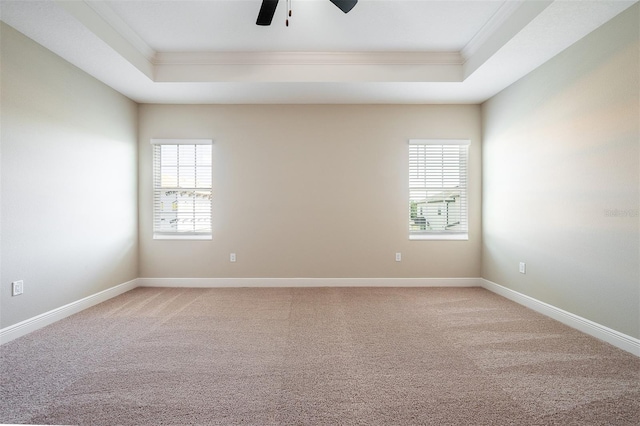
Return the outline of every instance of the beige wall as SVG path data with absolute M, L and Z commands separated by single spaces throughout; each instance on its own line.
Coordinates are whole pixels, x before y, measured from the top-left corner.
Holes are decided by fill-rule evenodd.
M 202 278 L 243 277 L 483 277 L 632 336 L 640 337 L 639 163 L 638 12 L 637 5 L 482 105 L 380 106 L 352 105 L 137 105 L 2 23 L 1 140 L 0 329 L 137 277 Z M 411 138 L 470 138 L 470 241 L 409 241 L 407 234 L 407 140 Z M 214 138 L 214 236 L 212 241 L 175 241 L 151 239 L 151 138 Z M 25 280 L 25 295 L 10 297 L 10 281 Z M 518 261 L 527 262 L 527 275 L 518 274 Z M 237 253 L 238 262 L 229 263 L 229 252 Z M 393 261 L 396 251 L 404 255 L 401 263 Z
M 1 153 L 0 328 L 9 326 L 137 277 L 137 194 L 136 155 L 137 105 L 3 23 L 1 27 Z M 11 297 L 11 281 L 24 279 L 24 295 Z
M 480 109 L 477 105 L 449 106 L 241 105 L 214 106 L 141 105 L 139 110 L 140 276 L 177 278 L 264 277 L 286 278 L 291 277 L 478 277 L 480 272 Z M 471 138 L 470 161 L 470 241 L 408 241 L 408 142 L 410 138 Z M 213 241 L 152 240 L 151 138 L 214 138 Z M 237 253 L 237 263 L 229 263 L 229 252 Z M 402 252 L 402 262 L 395 262 L 395 252 Z
M 640 308 L 639 159 L 639 13 L 637 4 L 483 105 L 483 220 L 482 277 L 634 337 L 640 337 Z M 518 261 L 527 263 L 527 275 L 518 274 Z

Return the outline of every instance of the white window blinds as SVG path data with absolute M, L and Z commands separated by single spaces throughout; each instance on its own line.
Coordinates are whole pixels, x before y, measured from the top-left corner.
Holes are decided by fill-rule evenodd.
M 212 140 L 203 139 L 152 139 L 153 151 L 153 224 L 154 238 L 171 238 L 182 237 L 187 238 L 210 237 L 212 232 Z
M 409 140 L 409 227 L 411 239 L 420 239 L 420 236 L 456 234 L 466 236 L 468 231 L 467 204 L 467 164 L 469 140 Z

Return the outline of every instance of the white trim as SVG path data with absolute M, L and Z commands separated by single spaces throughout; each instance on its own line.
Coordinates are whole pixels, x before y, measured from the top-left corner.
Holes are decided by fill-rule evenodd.
M 194 145 L 213 145 L 213 139 L 168 139 L 152 138 L 149 142 L 153 145 L 179 145 L 183 144 Z
M 0 330 L 0 345 L 37 330 L 67 317 L 138 287 L 137 278 L 76 301 L 4 328 Z
M 488 280 L 481 278 L 479 281 L 481 287 L 558 321 L 564 324 L 633 354 L 640 357 L 640 339 L 632 337 L 587 319 L 561 309 Z
M 93 34 L 146 76 L 152 80 L 155 73 L 152 59 L 155 55 L 155 51 L 149 46 L 112 10 L 103 2 L 82 0 L 78 1 L 68 1 L 54 0 L 56 4 L 70 14 Z
M 505 1 L 498 9 L 464 47 L 459 53 L 466 60 L 476 53 L 480 48 L 502 25 L 506 23 L 509 18 L 518 10 L 524 1 L 525 0 L 513 0 L 509 1 Z
M 464 60 L 460 52 L 430 52 L 426 51 L 414 52 L 409 51 L 399 52 L 370 52 L 362 51 L 340 52 L 280 52 L 276 51 L 266 52 L 246 52 L 234 51 L 232 52 L 157 52 L 153 61 L 155 65 L 169 65 L 173 66 L 188 65 L 277 65 L 281 66 L 294 65 L 461 65 Z
M 476 287 L 480 286 L 479 278 L 138 278 L 139 287 L 167 287 L 200 288 L 245 287 Z
M 107 23 L 111 26 L 113 30 L 117 33 L 149 61 L 152 62 L 156 54 L 155 50 L 148 45 L 106 2 L 93 0 L 91 1 L 84 0 L 85 5 L 86 4 Z
M 409 139 L 409 144 L 412 145 L 459 145 L 466 146 L 470 145 L 470 139 Z
M 411 82 L 452 82 L 459 83 L 463 81 L 463 66 L 456 64 L 365 64 L 328 64 L 308 64 L 265 64 L 243 65 L 224 64 L 220 65 L 212 64 L 184 64 L 180 65 L 162 64 L 155 65 L 153 81 L 157 83 L 203 83 L 207 82 L 220 83 L 230 82 L 237 83 L 243 82 L 252 83 L 299 83 L 303 82 L 314 83 L 337 82 L 351 83 L 384 82 L 394 83 Z
M 177 232 L 172 234 L 154 233 L 153 238 L 155 240 L 212 240 L 212 234 L 197 234 L 179 233 Z
M 410 231 L 409 240 L 416 241 L 448 241 L 446 240 L 455 241 L 469 241 L 468 233 L 458 233 L 434 232 L 430 233 L 422 231 Z
M 517 0 L 513 1 L 506 1 L 497 12 L 460 52 L 464 60 L 463 69 L 463 79 L 466 79 L 478 69 L 484 65 L 499 51 L 509 44 L 513 44 L 518 34 L 526 29 L 531 29 L 530 25 L 540 13 L 555 1 L 553 0 L 540 0 L 534 1 Z

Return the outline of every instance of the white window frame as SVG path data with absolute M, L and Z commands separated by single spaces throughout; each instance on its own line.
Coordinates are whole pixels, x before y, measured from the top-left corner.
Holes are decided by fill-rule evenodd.
M 468 162 L 470 140 L 464 139 L 409 139 L 409 146 L 409 227 L 409 240 L 468 240 L 468 173 Z M 420 204 L 429 204 L 429 201 L 415 201 L 424 199 L 419 194 L 439 191 L 443 194 L 453 188 L 456 195 L 451 197 L 451 201 L 446 201 L 443 195 L 442 201 L 448 219 L 450 204 L 457 202 L 456 211 L 459 220 L 450 225 L 447 219 L 444 229 L 429 229 L 428 213 L 419 214 L 417 210 Z M 447 166 L 443 155 L 440 159 L 424 152 L 424 157 L 419 159 L 420 155 L 416 149 L 410 146 L 425 146 L 435 147 L 436 151 L 440 147 L 444 153 L 445 146 L 455 146 L 459 148 L 458 155 L 459 161 L 449 168 L 449 175 L 445 177 L 443 169 Z M 429 161 L 435 168 L 435 176 L 441 174 L 441 185 L 433 185 L 434 178 L 427 178 L 429 167 L 426 160 L 426 155 L 429 155 Z M 417 222 L 415 217 L 421 217 L 424 222 Z M 459 183 L 456 187 L 451 186 L 451 181 Z M 419 185 L 419 180 L 423 180 L 424 185 Z M 425 226 L 421 229 L 415 229 L 419 226 Z M 438 215 L 442 214 L 438 208 Z M 452 175 L 451 170 L 455 170 Z M 425 206 L 425 211 L 429 210 Z
M 178 185 L 175 187 L 163 187 L 161 181 L 160 146 L 165 145 L 213 145 L 213 139 L 151 139 L 153 168 L 152 184 L 153 188 L 153 218 L 152 222 L 153 232 L 153 239 L 196 240 L 212 240 L 212 199 L 213 193 L 212 186 L 212 175 L 210 180 L 211 185 L 204 187 L 200 186 L 196 183 L 193 187 L 189 188 L 179 185 L 179 168 L 176 175 Z M 160 229 L 160 211 L 162 191 L 170 191 L 175 190 L 199 192 L 209 192 L 209 227 L 207 231 L 202 232 L 180 231 L 168 231 L 165 229 Z M 209 165 L 200 166 L 210 168 L 211 174 L 213 169 L 213 157 Z M 194 161 L 195 176 L 198 175 L 197 169 L 198 169 L 197 161 Z M 194 221 L 196 218 L 195 205 L 194 207 Z M 196 196 L 194 193 L 194 200 Z

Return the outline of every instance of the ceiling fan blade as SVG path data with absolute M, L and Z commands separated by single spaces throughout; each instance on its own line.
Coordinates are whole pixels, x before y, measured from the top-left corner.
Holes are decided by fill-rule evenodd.
M 278 0 L 263 0 L 260 9 L 257 19 L 256 24 L 263 26 L 270 26 L 277 6 L 278 4 Z
M 347 13 L 356 5 L 358 0 L 329 0 L 345 13 Z

